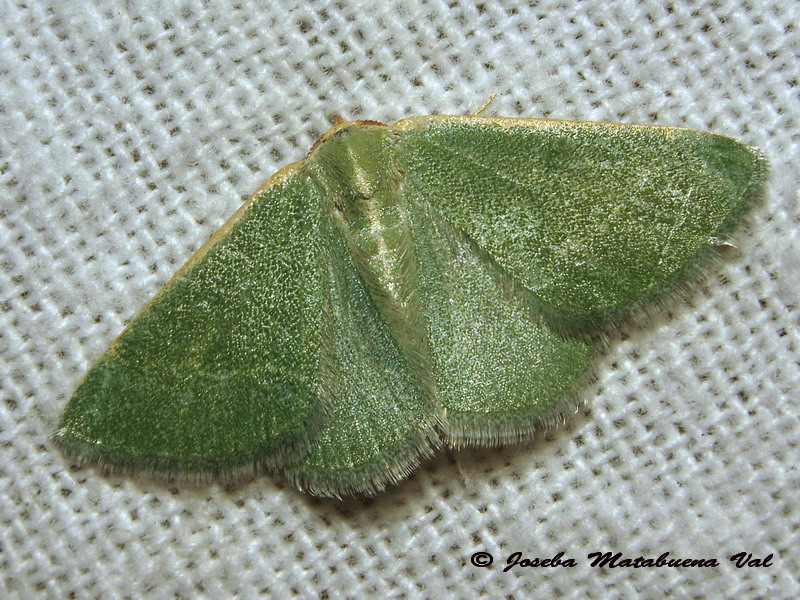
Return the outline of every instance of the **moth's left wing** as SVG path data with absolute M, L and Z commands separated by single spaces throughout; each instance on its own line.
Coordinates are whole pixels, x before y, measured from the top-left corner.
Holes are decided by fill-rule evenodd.
M 327 268 L 323 274 L 322 326 L 318 340 L 320 351 L 319 386 L 321 396 L 328 407 L 325 422 L 302 458 L 284 469 L 285 476 L 296 486 L 317 495 L 337 497 L 359 493 L 371 495 L 409 475 L 421 460 L 431 455 L 439 441 L 434 427 L 440 420 L 441 409 L 428 392 L 428 388 L 392 334 L 392 330 L 369 293 L 355 265 L 347 239 L 349 233 L 327 209 L 323 214 L 320 240 L 329 259 Z
M 319 396 L 319 364 L 325 272 L 330 260 L 321 245 L 321 202 L 311 181 L 293 164 L 271 178 L 167 284 L 90 370 L 65 409 L 54 438 L 74 457 L 96 461 L 114 470 L 144 470 L 168 476 L 203 478 L 216 474 L 229 478 L 275 467 L 303 452 L 323 421 L 325 407 Z

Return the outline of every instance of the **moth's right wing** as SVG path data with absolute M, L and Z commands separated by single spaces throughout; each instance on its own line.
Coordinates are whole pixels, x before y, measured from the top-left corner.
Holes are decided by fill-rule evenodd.
M 428 329 L 429 371 L 436 397 L 445 410 L 445 422 L 442 427 L 444 441 L 451 447 L 501 445 L 530 439 L 535 432 L 555 423 L 574 410 L 580 399 L 580 384 L 589 378 L 596 342 L 588 337 L 568 336 L 553 329 L 536 309 L 531 293 L 515 281 L 472 241 L 438 214 L 426 201 L 407 188 L 406 204 L 414 237 L 423 316 Z
M 465 233 L 517 281 L 532 292 L 540 308 L 559 328 L 578 333 L 617 319 L 648 300 L 664 296 L 696 270 L 702 259 L 728 236 L 754 198 L 766 173 L 766 162 L 759 152 L 725 136 L 678 128 L 526 119 L 432 116 L 407 119 L 391 127 L 397 134 L 396 156 L 407 187 L 423 198 L 449 223 Z

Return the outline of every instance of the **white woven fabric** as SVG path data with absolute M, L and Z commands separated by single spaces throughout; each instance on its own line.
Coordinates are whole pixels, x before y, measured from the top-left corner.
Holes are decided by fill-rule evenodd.
M 798 411 L 800 169 L 800 4 L 783 0 L 692 2 L 620 2 L 462 3 L 404 1 L 274 3 L 0 0 L 0 386 L 0 595 L 4 598 L 446 597 L 629 598 L 793 598 L 800 597 Z M 471 113 L 493 92 L 499 95 L 486 114 L 678 125 L 728 134 L 766 151 L 772 164 L 766 194 L 732 251 L 707 281 L 644 325 L 621 329 L 599 362 L 599 380 L 586 391 L 587 405 L 565 424 L 525 447 L 442 454 L 401 485 L 369 501 L 328 502 L 310 498 L 264 477 L 231 489 L 170 487 L 71 466 L 48 439 L 64 406 L 84 372 L 159 287 L 265 178 L 289 161 L 299 160 L 335 115 L 391 122 L 410 115 Z M 591 568 L 586 554 L 608 550 L 628 556 L 718 558 L 717 568 Z M 577 567 L 502 571 L 506 557 L 517 550 L 527 557 L 572 556 Z M 773 556 L 771 567 L 737 569 L 727 557 L 741 551 Z M 469 562 L 475 551 L 491 551 L 496 564 L 480 569 Z

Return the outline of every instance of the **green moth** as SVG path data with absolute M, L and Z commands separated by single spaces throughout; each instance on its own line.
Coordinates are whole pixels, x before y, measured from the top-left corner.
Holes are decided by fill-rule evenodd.
M 316 142 L 305 160 L 287 166 L 269 179 L 163 288 L 91 369 L 67 406 L 54 437 L 70 456 L 121 471 L 143 470 L 158 476 L 231 479 L 267 470 L 279 473 L 299 488 L 320 495 L 373 494 L 407 476 L 425 458 L 441 447 L 490 446 L 519 442 L 573 410 L 604 330 L 647 302 L 664 296 L 688 279 L 732 230 L 753 200 L 764 177 L 767 163 L 758 151 L 724 136 L 678 128 L 486 117 L 427 116 L 403 120 L 390 126 L 370 121 L 338 122 Z

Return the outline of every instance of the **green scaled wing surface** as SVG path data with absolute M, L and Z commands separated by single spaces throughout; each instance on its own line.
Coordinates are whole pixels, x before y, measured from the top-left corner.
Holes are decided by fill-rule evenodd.
M 431 116 L 400 120 L 394 127 L 406 135 L 397 148 L 398 161 L 414 194 L 424 198 L 452 225 L 464 232 L 518 282 L 533 292 L 540 308 L 557 327 L 579 332 L 618 319 L 647 300 L 664 296 L 696 269 L 702 259 L 729 234 L 756 194 L 767 166 L 759 153 L 728 137 L 680 128 L 523 119 Z
M 439 446 L 499 445 L 523 440 L 575 408 L 580 383 L 587 378 L 603 327 L 681 284 L 727 236 L 751 202 L 764 176 L 765 162 L 758 152 L 724 136 L 673 128 L 476 117 L 418 117 L 389 126 L 367 121 L 337 124 L 316 143 L 306 159 L 279 172 L 182 268 L 91 369 L 68 404 L 55 437 L 71 455 L 121 470 L 139 469 L 169 476 L 231 478 L 265 470 L 278 471 L 299 488 L 319 495 L 372 494 L 403 478 Z
M 321 212 L 311 184 L 291 166 L 269 181 L 168 283 L 91 369 L 67 406 L 54 437 L 77 458 L 89 458 L 116 469 L 143 469 L 166 474 L 182 472 L 216 474 L 245 473 L 276 465 L 305 448 L 310 435 L 320 426 L 324 406 L 319 403 L 318 381 L 323 299 L 323 275 L 331 256 L 322 252 Z
M 446 221 L 407 185 L 407 202 L 416 244 L 422 312 L 427 325 L 430 372 L 436 397 L 445 410 L 446 419 L 442 429 L 444 441 L 452 447 L 498 445 L 529 439 L 535 430 L 554 423 L 576 407 L 575 384 L 587 376 L 595 350 L 595 341 L 588 337 L 567 336 L 549 326 L 537 311 L 531 293 L 511 278 L 473 242 Z

